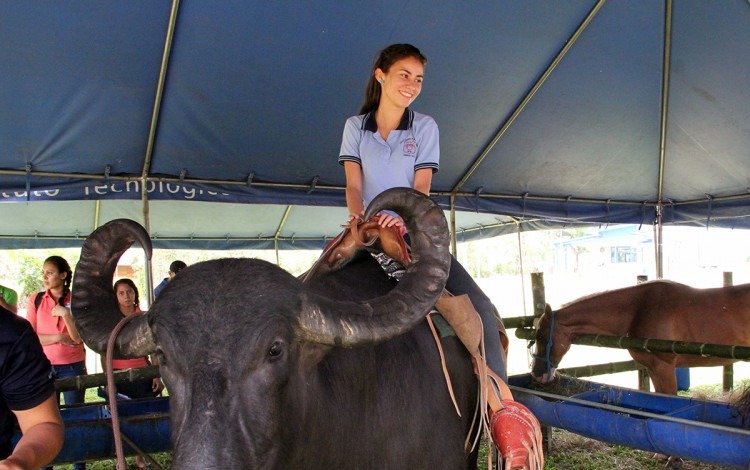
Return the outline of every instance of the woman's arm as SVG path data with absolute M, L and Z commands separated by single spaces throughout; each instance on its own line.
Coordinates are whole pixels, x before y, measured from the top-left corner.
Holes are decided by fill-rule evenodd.
M 414 189 L 428 196 L 429 196 L 433 171 L 429 168 L 416 170 L 414 181 Z M 403 219 L 399 216 L 386 212 L 381 212 L 379 220 L 379 224 L 384 227 L 392 226 L 401 227 L 405 227 Z
M 161 378 L 160 377 L 156 377 L 152 379 L 152 390 L 155 394 L 159 394 L 163 391 L 165 387 Z
M 22 436 L 11 455 L 6 460 L 0 461 L 0 470 L 11 469 L 27 469 L 38 468 L 51 462 L 56 456 L 62 447 L 64 436 L 62 420 L 59 411 L 56 396 L 54 392 L 47 400 L 29 410 L 13 411 L 17 419 L 22 432 Z
M 361 167 L 358 163 L 350 161 L 345 161 L 344 166 L 346 178 L 346 201 L 349 212 L 349 220 L 356 218 L 361 218 L 364 214 L 364 209 L 362 191 L 362 171 Z
M 32 327 L 32 329 L 36 332 L 40 342 L 44 346 L 60 343 L 62 340 L 62 335 L 58 333 L 56 334 L 42 334 L 37 331 L 37 312 L 32 298 L 30 296 L 27 308 L 27 313 L 26 317 Z
M 57 334 L 38 334 L 39 339 L 41 344 L 44 346 L 55 344 L 63 342 L 66 336 L 70 337 L 66 334 L 59 333 Z
M 33 330 L 36 332 L 41 344 L 45 346 L 59 343 L 63 341 L 63 335 L 59 333 L 51 334 L 43 334 L 38 332 L 37 327 L 37 310 L 34 302 L 35 296 L 30 296 L 28 300 L 26 318 L 31 325 Z
M 57 305 L 52 309 L 51 314 L 54 316 L 62 318 L 68 330 L 68 334 L 71 340 L 75 344 L 80 344 L 82 340 L 76 328 L 69 308 L 59 305 Z
M 430 168 L 425 168 L 416 170 L 414 180 L 414 189 L 428 196 L 429 196 L 430 192 L 433 170 Z
M 159 377 L 154 377 L 152 381 L 152 391 L 157 394 L 161 393 L 164 390 L 165 386 L 162 379 Z M 148 356 L 149 362 L 153 365 L 158 365 L 158 359 L 156 355 Z

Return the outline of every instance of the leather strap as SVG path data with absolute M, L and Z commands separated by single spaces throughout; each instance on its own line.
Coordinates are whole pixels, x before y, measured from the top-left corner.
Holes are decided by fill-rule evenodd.
M 441 361 L 441 364 L 449 394 L 456 410 L 457 414 L 461 417 L 461 413 L 455 397 L 450 376 L 448 372 L 443 349 L 440 339 L 432 319 L 432 315 L 430 312 L 426 318 L 429 326 L 431 330 L 437 346 Z
M 352 221 L 342 232 L 329 243 L 311 269 L 300 277 L 304 282 L 331 271 L 340 269 L 353 259 L 359 250 L 364 250 L 384 253 L 404 266 L 408 265 L 411 261 L 407 245 L 403 238 L 401 231 L 398 227 L 382 227 L 377 223 L 380 217 L 376 216 L 364 222 Z

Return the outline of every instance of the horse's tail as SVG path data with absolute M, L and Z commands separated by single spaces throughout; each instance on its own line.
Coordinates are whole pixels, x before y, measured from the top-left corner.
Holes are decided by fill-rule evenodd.
M 746 428 L 750 428 L 750 385 L 746 385 L 744 390 L 735 403 L 742 421 L 742 425 Z

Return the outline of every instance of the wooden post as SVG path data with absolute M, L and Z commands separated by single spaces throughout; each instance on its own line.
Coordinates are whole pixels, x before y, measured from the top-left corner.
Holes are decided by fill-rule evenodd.
M 646 392 L 650 391 L 650 378 L 646 369 L 641 367 L 637 372 L 638 378 L 638 389 Z M 635 283 L 640 284 L 648 281 L 648 275 L 638 275 Z
M 642 391 L 646 391 L 646 392 L 650 391 L 650 379 L 647 371 L 644 367 L 644 369 L 638 369 L 638 389 Z
M 63 378 L 55 380 L 55 391 L 84 390 L 101 386 L 105 386 L 107 382 L 105 373 L 92 374 Z M 150 379 L 160 376 L 159 365 L 151 365 L 146 367 L 134 369 L 130 369 L 114 372 L 115 384 L 120 384 L 132 382 L 137 380 Z
M 539 272 L 531 273 L 531 279 L 534 313 L 533 311 L 534 320 L 533 322 L 535 330 L 538 326 L 539 320 L 544 312 L 546 303 L 543 273 Z M 549 454 L 552 449 L 552 427 L 548 425 L 542 425 L 543 451 L 545 454 Z
M 537 327 L 538 321 L 544 312 L 546 303 L 544 281 L 544 275 L 540 271 L 535 273 L 531 273 L 531 278 L 533 302 L 534 329 Z
M 723 389 L 725 392 L 733 389 L 733 366 L 734 365 L 731 364 L 723 366 Z M 726 287 L 733 285 L 733 272 L 723 272 L 723 286 Z

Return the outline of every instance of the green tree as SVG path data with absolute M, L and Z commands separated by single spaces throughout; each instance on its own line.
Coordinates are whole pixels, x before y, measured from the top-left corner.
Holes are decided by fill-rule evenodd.
M 22 254 L 18 259 L 15 277 L 21 287 L 21 291 L 19 294 L 19 305 L 25 305 L 26 301 L 31 294 L 43 290 L 43 284 L 41 276 L 41 271 L 45 257 L 38 255 Z

